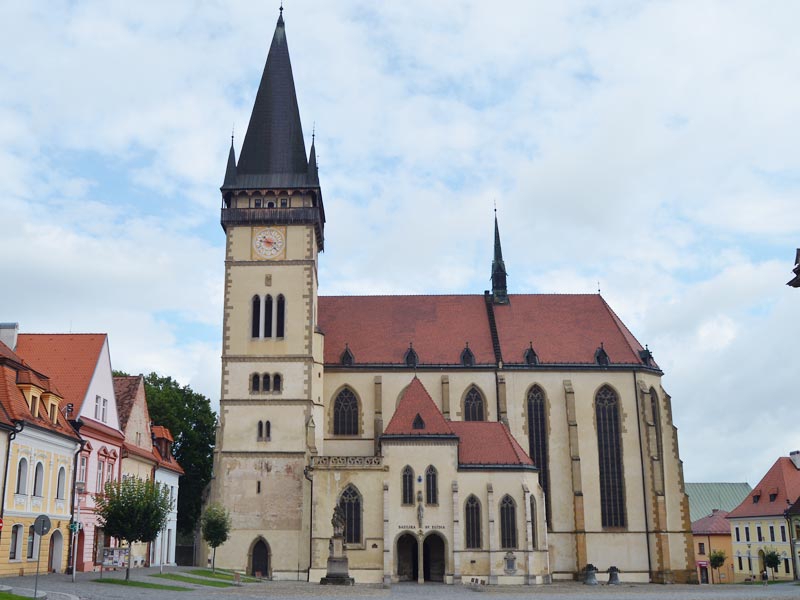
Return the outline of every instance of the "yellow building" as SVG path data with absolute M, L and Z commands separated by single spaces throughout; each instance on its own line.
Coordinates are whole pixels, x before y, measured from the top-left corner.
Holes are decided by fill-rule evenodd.
M 757 580 L 765 569 L 765 552 L 776 551 L 780 558 L 780 563 L 776 569 L 769 571 L 769 578 L 775 580 L 792 580 L 796 578 L 791 535 L 785 514 L 788 507 L 800 498 L 800 452 L 794 451 L 787 457 L 780 457 L 739 506 L 729 513 L 728 518 L 730 524 L 734 565 L 734 582 Z
M 79 438 L 64 416 L 61 395 L 47 375 L 31 368 L 13 349 L 16 345 L 16 327 L 4 337 L 12 347 L 0 341 L 0 429 L 7 433 L 0 437 L 6 445 L 8 461 L 5 465 L 5 484 L 2 507 L 3 527 L 0 539 L 0 575 L 32 574 L 36 569 L 37 559 L 41 558 L 41 571 L 63 572 L 67 567 L 75 457 L 80 448 Z M 33 523 L 38 515 L 45 515 L 50 519 L 51 528 L 42 538 L 33 531 Z
M 326 218 L 313 144 L 306 155 L 283 19 L 279 18 L 238 162 L 232 144 L 223 184 L 221 220 L 226 236 L 221 407 L 211 497 L 232 511 L 231 539 L 216 551 L 217 565 L 281 579 L 318 580 L 326 564 L 333 506 L 340 505 L 347 516 L 347 554 L 356 582 L 388 583 L 404 580 L 532 584 L 577 577 L 589 563 L 601 570 L 618 567 L 623 581 L 692 581 L 695 574 L 688 506 L 669 396 L 661 386 L 662 370 L 599 295 L 509 294 L 496 218 L 491 292 L 457 296 L 318 296 L 318 268 Z M 411 434 L 396 438 L 390 429 L 410 392 L 426 398 L 448 429 L 442 436 L 415 434 L 413 417 Z M 472 464 L 462 453 L 487 443 L 502 438 L 522 453 L 509 464 Z M 437 502 L 429 502 L 425 486 L 430 468 L 438 483 Z
M 731 540 L 730 525 L 726 518 L 728 512 L 722 510 L 714 509 L 711 514 L 692 523 L 692 529 L 698 580 L 702 584 L 732 583 L 734 579 L 733 574 L 733 558 Z M 713 569 L 711 565 L 711 554 L 716 551 L 722 551 L 725 556 L 725 560 L 721 567 Z

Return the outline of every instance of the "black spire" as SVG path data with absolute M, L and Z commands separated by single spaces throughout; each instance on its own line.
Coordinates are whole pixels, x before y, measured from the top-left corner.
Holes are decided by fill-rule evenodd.
M 223 188 L 235 186 L 236 182 L 237 172 L 234 145 L 233 135 L 231 135 L 231 145 L 229 153 L 223 185 Z
M 237 169 L 238 187 L 248 187 L 258 181 L 259 187 L 305 187 L 307 183 L 308 167 L 300 118 L 282 14 L 281 10 L 242 147 Z
M 309 185 L 317 186 L 319 185 L 318 166 L 316 158 L 315 145 L 315 135 L 312 133 L 312 142 L 308 162 L 308 181 Z
M 492 272 L 491 276 L 492 282 L 492 293 L 494 304 L 509 304 L 509 299 L 507 293 L 507 275 L 503 259 L 497 217 L 495 208 L 495 216 L 494 223 L 495 227 L 494 236 L 494 258 L 492 264 Z

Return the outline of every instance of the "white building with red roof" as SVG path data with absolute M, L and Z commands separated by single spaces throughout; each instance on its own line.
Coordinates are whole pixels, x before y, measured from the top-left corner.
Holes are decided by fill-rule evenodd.
M 111 545 L 99 526 L 94 510 L 94 494 L 101 493 L 106 481 L 117 481 L 120 476 L 120 467 L 124 437 L 119 424 L 114 388 L 108 339 L 107 334 L 19 334 L 17 352 L 33 367 L 49 374 L 52 380 L 62 393 L 62 406 L 72 405 L 69 417 L 84 443 L 77 459 L 75 517 L 81 526 L 78 534 L 76 557 L 77 571 L 99 570 L 103 555 L 103 547 Z
M 770 578 L 778 580 L 791 580 L 797 578 L 795 572 L 800 556 L 792 544 L 792 536 L 787 510 L 800 499 L 800 451 L 794 451 L 787 457 L 779 457 L 742 503 L 726 516 L 730 524 L 734 571 L 734 581 L 738 582 L 760 578 L 759 574 L 765 569 L 765 553 L 773 550 L 778 552 L 780 563 L 776 569 L 770 571 Z
M 326 218 L 313 143 L 306 154 L 283 17 L 279 17 L 238 161 L 232 142 L 222 188 L 221 221 L 226 237 L 221 401 L 211 498 L 229 509 L 234 520 L 230 540 L 216 551 L 217 565 L 279 579 L 319 579 L 327 561 L 333 506 L 340 505 L 347 516 L 345 546 L 351 574 L 357 582 L 388 583 L 408 579 L 457 583 L 473 579 L 494 583 L 533 583 L 578 577 L 589 563 L 602 570 L 618 567 L 623 581 L 679 582 L 696 580 L 688 506 L 669 396 L 661 385 L 662 370 L 600 295 L 509 294 L 496 218 L 490 291 L 468 295 L 318 296 L 318 268 Z M 426 490 L 429 467 L 436 473 L 435 494 Z

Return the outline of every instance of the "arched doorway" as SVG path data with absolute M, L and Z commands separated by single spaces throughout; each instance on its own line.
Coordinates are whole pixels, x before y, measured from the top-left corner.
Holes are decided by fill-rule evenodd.
M 268 545 L 263 539 L 259 539 L 252 548 L 251 575 L 258 577 L 269 577 L 270 573 L 270 550 Z
M 56 529 L 53 533 L 50 538 L 48 558 L 48 564 L 50 572 L 61 572 L 62 568 L 63 546 L 63 537 L 60 530 Z
M 444 582 L 445 566 L 445 546 L 442 537 L 434 533 L 425 538 L 423 545 L 423 573 L 425 581 L 436 582 Z
M 398 538 L 397 543 L 397 575 L 399 581 L 412 581 L 416 582 L 418 579 L 418 544 L 417 539 L 413 534 L 405 533 Z

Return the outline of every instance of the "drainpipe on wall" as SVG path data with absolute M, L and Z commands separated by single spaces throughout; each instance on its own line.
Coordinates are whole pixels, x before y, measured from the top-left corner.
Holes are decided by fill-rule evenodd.
M 640 406 L 637 381 L 636 378 L 636 371 L 632 372 L 634 387 L 634 392 L 636 403 L 637 423 L 639 442 L 642 485 L 643 499 L 645 534 L 648 563 L 648 578 L 652 582 L 652 564 L 651 551 L 649 541 L 649 534 L 650 534 L 648 521 L 647 498 L 644 457 L 642 437 L 641 420 L 640 415 L 644 416 L 640 411 Z
M 76 427 L 70 421 L 79 437 L 79 447 L 75 452 L 73 458 L 73 481 L 71 505 L 71 511 L 73 521 L 76 511 L 76 490 L 78 470 L 77 469 L 79 455 L 83 450 L 86 442 L 78 433 L 80 426 Z M 70 540 L 67 563 L 72 571 L 73 583 L 75 575 L 74 572 L 76 565 L 73 559 L 73 553 L 77 552 L 77 544 Z M 80 524 L 76 519 L 75 521 L 78 525 L 79 529 L 72 533 L 75 539 L 80 533 Z M 87 462 L 87 470 L 88 468 L 88 460 Z
M 304 476 L 310 483 L 309 522 L 309 562 L 307 580 L 310 584 L 310 574 L 312 567 L 312 552 L 313 530 L 313 496 L 314 488 L 313 477 L 309 476 L 312 470 L 310 466 L 306 466 L 304 469 Z

